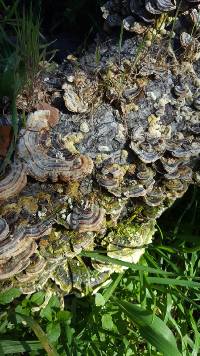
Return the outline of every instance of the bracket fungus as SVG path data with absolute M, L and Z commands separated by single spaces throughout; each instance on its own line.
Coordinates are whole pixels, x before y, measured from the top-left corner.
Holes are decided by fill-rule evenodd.
M 166 15 L 173 16 L 177 16 L 177 14 L 183 13 L 185 14 L 188 10 L 187 15 L 188 19 L 194 24 L 198 21 L 198 14 L 197 9 L 200 2 L 199 0 L 140 0 L 129 0 L 125 1 L 117 0 L 109 0 L 101 7 L 102 13 L 105 20 L 107 26 L 112 27 L 120 26 L 122 23 L 125 30 L 139 34 L 144 33 L 148 26 L 152 26 L 157 20 L 159 26 L 163 29 L 164 23 L 163 19 L 159 25 L 159 17 Z
M 43 236 L 49 234 L 51 230 L 51 222 L 47 221 L 28 227 L 19 227 L 11 234 L 9 231 L 9 227 L 4 219 L 0 218 L 0 280 L 3 280 L 12 277 L 27 268 L 30 262 L 30 257 L 35 253 L 37 249 L 37 245 L 35 240 L 39 239 Z
M 26 186 L 27 182 L 27 176 L 26 169 L 23 163 L 18 160 L 13 163 L 11 167 L 10 172 L 1 180 L 0 181 L 0 203 L 5 200 L 9 199 L 11 197 L 16 195 L 21 192 L 24 187 Z
M 91 206 L 87 204 L 87 202 L 82 206 L 76 206 L 74 207 L 72 212 L 69 217 L 69 223 L 72 229 L 77 231 L 81 233 L 86 232 L 96 232 L 100 231 L 105 221 L 104 217 L 105 213 L 104 209 L 99 207 L 99 206 L 92 204 Z
M 94 258 L 90 262 L 88 258 L 80 256 L 81 252 L 103 250 L 104 254 L 125 261 L 136 263 L 153 238 L 157 219 L 175 200 L 183 195 L 190 184 L 199 184 L 198 162 L 200 151 L 200 119 L 199 88 L 200 66 L 198 61 L 166 55 L 165 41 L 158 37 L 149 49 L 142 47 L 140 35 L 122 41 L 119 61 L 119 43 L 111 40 L 101 44 L 99 51 L 100 60 L 96 62 L 96 48 L 92 47 L 74 64 L 69 60 L 54 71 L 53 78 L 44 82 L 48 91 L 50 81 L 56 81 L 66 107 L 65 112 L 61 112 L 52 126 L 49 110 L 39 110 L 29 115 L 25 129 L 20 130 L 17 146 L 10 172 L 6 172 L 0 181 L 0 289 L 15 287 L 20 288 L 23 293 L 30 293 L 54 285 L 56 290 L 63 294 L 74 293 L 84 295 L 88 290 L 95 291 L 107 280 L 113 271 L 119 271 L 119 266 L 103 263 Z M 162 14 L 174 14 L 180 1 L 128 1 L 110 0 L 104 7 L 103 11 L 107 21 L 129 20 L 147 28 Z M 193 9 L 191 22 L 195 20 L 198 10 L 197 2 L 184 0 L 184 15 L 189 16 L 188 9 Z M 142 52 L 136 69 L 138 45 Z M 52 87 L 50 92 L 53 100 L 54 95 Z
M 27 127 L 21 134 L 18 145 L 18 155 L 24 163 L 24 164 L 27 169 L 27 174 L 42 182 L 46 181 L 49 177 L 55 183 L 59 178 L 63 181 L 67 181 L 75 179 L 80 179 L 89 174 L 91 174 L 93 167 L 93 162 L 89 157 L 82 155 L 70 155 L 68 159 L 62 159 L 51 157 L 48 153 L 48 146 L 52 145 L 48 140 L 50 139 L 49 135 L 45 141 L 46 147 L 42 139 L 44 131 L 49 131 L 50 127 L 48 121 L 49 113 L 48 109 L 43 111 L 37 111 L 29 116 L 27 123 Z

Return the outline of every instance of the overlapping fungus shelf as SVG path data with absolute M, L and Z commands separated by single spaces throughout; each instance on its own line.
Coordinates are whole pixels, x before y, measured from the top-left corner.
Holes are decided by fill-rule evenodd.
M 81 252 L 99 251 L 110 257 L 136 264 L 151 241 L 156 229 L 156 220 L 175 200 L 183 195 L 190 184 L 200 184 L 198 165 L 200 149 L 200 68 L 197 59 L 199 55 L 198 46 L 194 48 L 193 62 L 184 56 L 177 59 L 172 47 L 166 55 L 165 41 L 157 37 L 150 48 L 145 48 L 136 67 L 136 59 L 142 38 L 133 36 L 122 43 L 119 57 L 119 46 L 113 39 L 99 45 L 97 58 L 96 46 L 90 48 L 83 57 L 75 61 L 67 60 L 43 81 L 53 102 L 58 94 L 66 112 L 61 111 L 54 124 L 49 110 L 38 110 L 28 116 L 25 128 L 20 131 L 13 162 L 0 180 L 0 268 L 1 291 L 11 286 L 20 288 L 23 293 L 32 293 L 40 289 L 54 286 L 62 294 L 75 293 L 83 296 L 88 290 L 95 291 L 108 279 L 112 272 L 122 270 L 124 267 L 79 256 Z M 109 24 L 115 20 L 124 21 L 124 27 L 132 31 L 141 26 L 148 27 L 163 14 L 173 15 L 180 3 L 175 1 L 108 1 L 103 8 L 104 17 Z M 183 1 L 183 12 L 179 16 L 186 16 L 188 21 L 195 21 L 198 10 L 197 2 Z M 190 39 L 183 31 L 181 39 L 184 48 Z

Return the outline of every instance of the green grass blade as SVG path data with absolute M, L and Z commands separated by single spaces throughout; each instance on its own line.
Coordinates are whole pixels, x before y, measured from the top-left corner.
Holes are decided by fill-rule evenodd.
M 193 281 L 189 280 L 177 279 L 168 278 L 152 277 L 146 277 L 148 283 L 155 284 L 160 284 L 176 286 L 181 286 L 191 288 L 196 288 L 200 289 L 200 283 L 198 282 Z M 139 280 L 139 277 L 134 277 L 133 276 L 134 280 Z
M 43 348 L 40 342 L 38 341 L 22 341 L 4 340 L 0 340 L 0 355 L 14 354 L 18 353 L 35 351 L 40 350 Z
M 113 258 L 107 256 L 94 252 L 90 252 L 82 251 L 80 255 L 85 257 L 89 257 L 93 259 L 97 259 L 97 260 L 105 262 L 122 266 L 127 267 L 133 270 L 138 271 L 142 271 L 150 273 L 168 275 L 174 275 L 174 273 L 161 270 L 162 269 L 156 269 L 149 267 L 144 266 L 139 264 L 130 263 Z
M 200 348 L 200 334 L 199 332 L 197 323 L 196 323 L 194 318 L 192 314 L 192 313 L 191 309 L 189 312 L 190 318 L 190 322 L 195 335 L 195 341 L 193 349 L 192 356 L 195 356 L 199 354 Z
M 148 342 L 152 345 L 157 348 L 158 351 L 163 353 L 164 356 L 181 356 L 181 355 L 177 347 L 176 340 L 173 334 L 166 324 L 158 317 L 152 313 L 152 312 L 131 303 L 125 301 L 121 301 L 117 300 L 116 303 L 120 308 L 130 319 L 133 323 L 137 325 L 141 334 L 146 340 Z
M 105 302 L 106 303 L 110 298 L 113 294 L 114 292 L 121 280 L 123 275 L 123 273 L 122 273 L 118 275 L 117 276 L 105 290 L 102 295 L 103 295 Z
M 160 257 L 159 255 L 159 261 L 161 256 L 162 257 L 164 261 L 165 265 L 166 265 L 170 266 L 173 270 L 175 274 L 179 276 L 180 274 L 180 270 L 176 263 L 173 263 L 170 259 L 170 255 L 166 253 L 165 253 L 159 249 L 155 248 L 155 250 L 159 253 Z
M 8 22 L 8 20 L 12 20 L 13 16 L 16 11 L 17 7 L 19 3 L 19 0 L 15 0 L 11 6 L 7 6 L 5 2 L 3 1 L 0 2 L 0 5 L 4 7 L 4 10 L 8 10 L 6 11 L 6 15 L 5 18 L 2 19 L 2 22 Z
M 179 289 L 175 287 L 174 287 L 176 290 L 176 294 L 180 300 L 186 301 L 190 303 L 192 305 L 197 309 L 200 310 L 200 305 L 198 304 L 192 299 L 188 297 L 183 293 L 181 291 L 179 287 Z

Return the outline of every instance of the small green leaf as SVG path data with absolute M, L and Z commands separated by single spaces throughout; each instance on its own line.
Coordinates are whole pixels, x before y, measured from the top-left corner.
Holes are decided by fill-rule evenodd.
M 46 329 L 48 337 L 48 339 L 49 339 L 51 343 L 53 343 L 57 342 L 57 341 L 60 336 L 61 331 L 60 324 L 58 323 L 51 323 L 47 325 L 47 329 Z
M 175 338 L 173 334 L 166 324 L 158 317 L 151 312 L 137 305 L 124 301 L 117 301 L 117 303 L 120 308 L 133 322 L 133 323 L 137 325 L 141 334 L 146 340 L 148 342 L 152 345 L 156 347 L 158 351 L 163 353 L 164 356 L 168 356 L 170 355 L 177 356 L 181 356 L 177 346 Z
M 48 303 L 48 307 L 49 306 L 52 308 L 60 308 L 60 302 L 57 296 L 55 295 L 53 295 L 50 299 Z
M 18 304 L 16 308 L 15 309 L 15 313 L 12 313 L 12 317 L 14 317 L 17 323 L 21 323 L 21 315 L 24 315 L 29 316 L 30 314 L 30 310 L 27 308 L 23 308 L 22 305 Z
M 42 318 L 46 318 L 47 320 L 52 321 L 52 309 L 48 304 L 45 308 L 40 311 L 40 315 Z
M 43 317 L 50 321 L 52 321 L 52 317 L 54 309 L 55 308 L 59 309 L 60 305 L 60 302 L 57 296 L 52 296 L 49 301 L 46 307 L 45 308 L 41 310 L 40 315 L 43 319 Z
M 7 304 L 11 302 L 16 298 L 17 298 L 22 294 L 20 290 L 21 289 L 16 288 L 12 288 L 8 290 L 0 293 L 0 304 Z
M 45 297 L 45 293 L 42 291 L 38 291 L 40 292 L 34 293 L 31 297 L 31 299 L 30 299 L 32 303 L 39 305 L 41 305 L 44 301 Z
M 57 319 L 62 322 L 67 322 L 67 323 L 71 322 L 72 314 L 72 313 L 66 310 L 60 310 L 57 314 Z
M 105 300 L 102 294 L 98 293 L 96 293 L 95 298 L 95 305 L 98 306 L 104 306 L 105 304 Z
M 104 314 L 101 319 L 102 323 L 102 325 L 103 329 L 112 330 L 114 325 L 113 323 L 112 316 L 109 314 Z
M 73 336 L 75 333 L 75 329 L 71 327 L 68 325 L 66 325 L 65 328 L 65 332 L 68 346 L 71 346 L 73 340 Z

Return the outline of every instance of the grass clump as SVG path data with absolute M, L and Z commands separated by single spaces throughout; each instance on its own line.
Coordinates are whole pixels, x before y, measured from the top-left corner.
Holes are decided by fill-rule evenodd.
M 0 0 L 0 10 L 2 15 L 0 19 L 0 44 L 1 48 L 0 57 L 0 104 L 3 114 L 5 110 L 5 106 L 8 106 L 7 111 L 11 112 L 11 116 L 13 133 L 13 138 L 6 157 L 1 168 L 1 173 L 3 172 L 6 166 L 10 161 L 12 154 L 14 150 L 18 132 L 18 117 L 16 105 L 16 99 L 23 89 L 26 89 L 27 97 L 31 97 L 31 93 L 40 69 L 40 62 L 45 59 L 46 49 L 46 45 L 41 46 L 40 21 L 39 16 L 35 16 L 31 5 L 28 10 L 20 10 L 19 1 L 14 1 L 12 5 L 6 5 L 6 1 Z
M 15 98 L 25 84 L 32 85 L 39 71 L 41 61 L 45 59 L 47 45 L 41 45 L 40 20 L 39 16 L 34 13 L 31 5 L 27 10 L 19 8 L 19 1 L 15 1 L 12 5 L 6 6 L 3 0 L 1 0 L 0 5 L 3 9 L 3 15 L 0 21 L 0 42 L 1 46 L 0 61 L 0 69 L 1 81 L 0 92 L 1 98 L 4 94 Z

